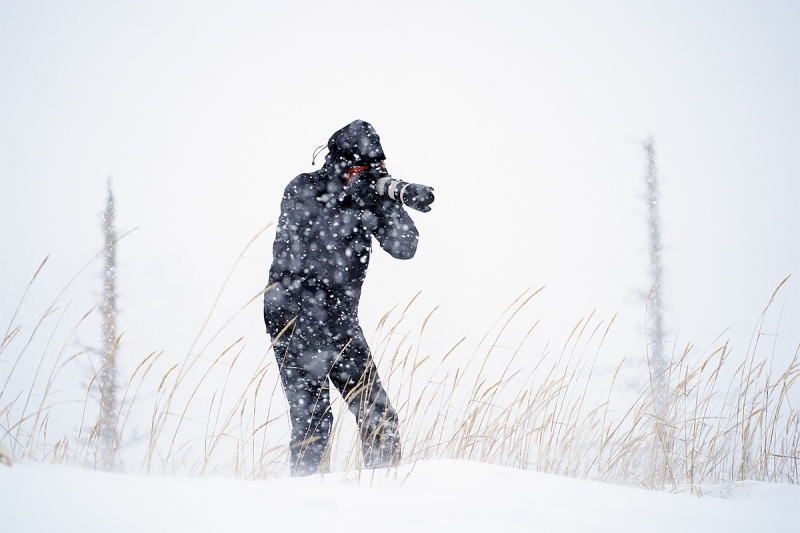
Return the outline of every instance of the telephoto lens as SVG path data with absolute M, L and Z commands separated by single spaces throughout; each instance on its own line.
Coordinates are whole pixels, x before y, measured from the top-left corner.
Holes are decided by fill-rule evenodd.
M 383 175 L 376 181 L 375 186 L 376 190 L 380 196 L 386 196 L 393 200 L 398 201 L 411 208 L 421 212 L 427 212 L 431 210 L 430 205 L 434 200 L 433 188 L 428 186 L 414 183 L 410 183 L 393 178 L 389 175 Z

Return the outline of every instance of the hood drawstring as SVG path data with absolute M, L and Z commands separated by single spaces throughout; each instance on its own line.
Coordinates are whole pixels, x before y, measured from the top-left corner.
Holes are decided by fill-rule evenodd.
M 325 145 L 321 145 L 315 149 L 313 153 L 311 165 L 314 166 L 316 157 L 328 146 Z

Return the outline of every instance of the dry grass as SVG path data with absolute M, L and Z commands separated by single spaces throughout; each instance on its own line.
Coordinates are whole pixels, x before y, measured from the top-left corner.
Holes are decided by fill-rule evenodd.
M 699 355 L 691 344 L 673 354 L 667 373 L 669 396 L 662 412 L 656 412 L 648 384 L 636 392 L 620 385 L 623 360 L 611 371 L 598 371 L 597 361 L 615 319 L 604 322 L 592 314 L 579 320 L 558 350 L 547 344 L 538 355 L 523 349 L 528 339 L 538 334 L 536 322 L 515 338 L 509 339 L 509 327 L 539 291 L 525 291 L 468 354 L 469 339 L 461 339 L 442 353 L 423 355 L 420 348 L 426 335 L 437 335 L 431 324 L 437 308 L 426 315 L 414 311 L 414 299 L 404 309 L 392 309 L 380 320 L 371 344 L 385 385 L 400 415 L 405 463 L 430 459 L 466 459 L 550 473 L 669 490 L 683 490 L 703 484 L 745 479 L 800 483 L 800 411 L 796 408 L 800 345 L 786 368 L 772 368 L 772 357 L 756 357 L 771 337 L 763 331 L 767 305 L 746 354 L 736 355 L 725 342 Z M 264 479 L 288 474 L 288 424 L 275 361 L 264 339 L 257 339 L 255 353 L 242 338 L 227 331 L 236 315 L 261 300 L 259 291 L 201 345 L 211 315 L 184 359 L 176 363 L 155 351 L 140 359 L 123 388 L 116 426 L 115 453 L 121 471 Z M 48 344 L 29 382 L 21 387 L 13 375 L 35 336 L 54 336 L 40 327 L 54 311 L 51 305 L 24 343 L 19 324 L 10 324 L 0 346 L 0 360 L 12 363 L 0 391 L 0 463 L 28 460 L 96 467 L 98 424 L 92 422 L 90 398 L 94 379 L 75 396 L 75 387 L 60 381 L 61 370 L 80 361 L 82 352 Z M 339 397 L 333 394 L 336 421 L 328 459 L 333 470 L 358 469 L 361 461 L 354 422 Z M 405 326 L 410 317 L 424 317 L 413 335 Z M 84 321 L 86 314 L 71 328 L 68 340 Z M 44 360 L 51 361 L 49 372 L 43 372 Z M 58 320 L 53 328 L 65 328 Z

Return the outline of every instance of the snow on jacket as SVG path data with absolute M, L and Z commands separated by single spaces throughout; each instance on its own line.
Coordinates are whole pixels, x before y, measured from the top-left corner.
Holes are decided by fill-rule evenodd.
M 371 252 L 371 236 L 375 237 L 382 248 L 395 258 L 408 259 L 414 256 L 418 240 L 418 232 L 412 220 L 401 204 L 386 198 L 381 198 L 377 205 L 362 207 L 345 192 L 342 180 L 332 165 L 326 165 L 318 172 L 301 174 L 291 181 L 284 191 L 279 222 L 273 247 L 273 260 L 268 281 L 280 284 L 265 295 L 265 316 L 274 320 L 287 320 L 308 310 L 309 302 L 326 307 L 328 312 L 355 315 Z

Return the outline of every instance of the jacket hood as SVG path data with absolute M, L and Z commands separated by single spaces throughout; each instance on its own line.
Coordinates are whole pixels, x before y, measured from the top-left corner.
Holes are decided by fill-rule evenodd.
M 329 152 L 326 156 L 326 163 L 346 167 L 356 164 L 369 164 L 385 160 L 385 155 L 380 142 L 380 138 L 371 124 L 362 120 L 356 120 L 334 133 L 329 140 L 327 145 Z

